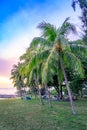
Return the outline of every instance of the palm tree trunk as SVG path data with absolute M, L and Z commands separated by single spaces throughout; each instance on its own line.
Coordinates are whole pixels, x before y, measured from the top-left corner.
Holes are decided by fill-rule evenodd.
M 69 86 L 69 85 L 66 74 L 63 62 L 61 57 L 59 53 L 59 58 L 60 64 L 64 77 L 66 86 L 68 93 L 71 105 L 73 114 L 76 115 L 76 111 L 75 108 L 72 97 L 71 92 Z
M 45 87 L 46 93 L 48 96 L 49 100 L 49 104 L 50 108 L 54 107 L 52 105 L 50 94 L 49 90 L 48 92 L 47 84 L 45 82 Z
M 59 86 L 58 85 L 54 87 L 57 92 L 58 99 L 60 99 L 60 93 Z
M 60 97 L 61 101 L 63 98 L 62 89 L 62 85 L 60 85 Z
M 34 75 L 35 83 L 37 87 L 40 99 L 40 103 L 43 105 L 44 105 L 42 99 L 41 93 L 38 85 L 38 81 L 36 77 L 36 75 Z

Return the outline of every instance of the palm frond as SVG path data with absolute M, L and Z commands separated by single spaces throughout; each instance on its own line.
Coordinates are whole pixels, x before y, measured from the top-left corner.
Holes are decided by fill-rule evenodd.
M 84 52 L 82 53 L 87 54 L 87 46 L 86 45 L 78 44 L 72 43 L 74 44 L 70 44 L 70 47 L 73 52 L 79 52 L 77 51 L 82 52 Z
M 55 28 L 52 24 L 44 22 L 41 22 L 38 26 L 39 30 L 40 28 L 42 32 L 42 36 L 46 38 L 51 42 L 53 42 L 54 41 L 56 36 L 57 36 L 57 31 L 56 26 Z
M 62 25 L 60 29 L 60 34 L 65 35 L 69 34 L 71 31 L 75 34 L 77 33 L 75 26 L 69 22 L 68 22 L 70 18 L 68 18 L 70 17 L 66 18 Z
M 35 74 L 34 69 L 32 69 L 29 75 L 29 84 L 31 84 L 31 83 L 34 79 L 34 72 Z
M 78 3 L 78 0 L 72 0 L 72 6 L 75 12 L 76 8 L 76 4 Z
M 67 62 L 64 64 L 67 64 L 67 66 L 72 68 L 73 70 L 73 72 L 78 73 L 76 74 L 80 75 L 80 77 L 84 78 L 84 70 L 81 62 L 78 58 L 78 57 L 75 56 L 72 52 L 66 51 L 65 51 L 63 55 L 64 57 L 62 58 L 67 57 L 65 58 Z
M 26 67 L 28 63 L 26 62 L 24 62 L 20 68 L 20 70 L 19 70 L 21 75 L 26 75 Z
M 62 84 L 63 83 L 64 75 L 63 77 L 63 72 L 62 71 L 59 63 L 57 63 L 58 65 L 57 70 L 58 80 L 59 84 Z
M 26 65 L 25 69 L 26 71 L 24 72 L 28 73 L 33 69 L 37 67 L 38 65 L 39 64 L 43 62 L 44 62 L 44 60 L 48 57 L 49 53 L 49 50 L 44 50 L 46 51 L 43 51 L 34 55 L 31 60 L 29 64 Z
M 27 53 L 26 55 L 26 53 L 20 56 L 20 61 L 23 60 L 27 59 L 26 58 Z
M 32 41 L 30 45 L 30 48 L 35 48 L 39 46 L 39 45 L 44 46 L 49 46 L 50 44 L 51 43 L 47 40 L 41 37 L 35 37 Z
M 49 77 L 48 75 L 49 73 L 49 69 L 51 74 L 55 72 L 51 69 L 51 63 L 54 64 L 53 58 L 54 56 L 55 51 L 56 53 L 55 48 L 55 46 L 50 52 L 50 53 L 45 63 L 44 64 L 42 75 L 42 83 L 46 83 L 48 79 L 47 76 Z
M 64 21 L 62 25 L 62 26 L 66 24 L 70 19 L 70 17 L 67 17 Z

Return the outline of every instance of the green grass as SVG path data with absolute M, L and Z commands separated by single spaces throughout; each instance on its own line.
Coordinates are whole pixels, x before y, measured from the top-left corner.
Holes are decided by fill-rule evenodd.
M 0 130 L 87 130 L 87 100 L 84 101 L 82 100 L 75 101 L 76 111 L 77 109 L 77 116 L 73 115 L 71 110 L 70 103 L 68 102 L 53 102 L 53 108 L 49 108 L 48 102 L 47 104 L 46 101 L 44 106 L 41 106 L 38 100 L 31 99 L 33 100 L 29 101 L 18 99 L 8 99 L 6 100 L 0 100 Z

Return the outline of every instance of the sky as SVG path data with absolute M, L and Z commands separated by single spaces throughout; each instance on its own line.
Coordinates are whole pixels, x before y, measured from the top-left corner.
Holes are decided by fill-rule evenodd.
M 71 17 L 71 22 L 75 24 L 78 30 L 80 30 L 79 28 L 80 22 L 78 18 L 79 15 L 80 17 L 81 12 L 78 6 L 76 12 L 74 12 L 71 6 L 71 1 L 73 0 L 0 0 L 0 88 L 11 88 L 13 87 L 12 83 L 9 79 L 11 75 L 10 75 L 13 64 L 16 64 L 18 61 L 20 56 L 25 52 L 33 38 L 41 35 L 40 30 L 37 29 L 38 24 L 42 22 L 43 21 L 53 24 L 58 27 L 62 24 L 66 17 Z M 79 35 L 77 36 L 70 35 L 70 38 L 73 39 L 78 39 Z

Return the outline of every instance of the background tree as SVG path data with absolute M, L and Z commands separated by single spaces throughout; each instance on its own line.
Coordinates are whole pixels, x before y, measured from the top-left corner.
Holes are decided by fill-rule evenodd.
M 78 60 L 79 58 L 83 66 L 84 70 L 85 73 L 83 74 L 85 74 L 84 77 L 85 78 L 82 78 L 76 74 L 73 73 L 68 75 L 72 75 L 70 76 L 71 78 L 70 77 L 72 84 L 74 87 L 72 87 L 75 93 L 76 91 L 78 95 L 80 94 L 81 96 L 82 90 L 84 86 L 83 83 L 84 85 L 84 81 L 86 84 L 87 78 L 87 47 L 84 42 L 84 41 L 80 39 L 80 40 L 75 41 L 71 41 L 70 43 L 70 47 L 72 51 L 78 58 Z M 79 92 L 81 93 L 78 93 Z
M 76 7 L 76 4 L 80 4 L 79 5 L 82 11 L 82 16 L 80 16 L 80 18 L 83 24 L 82 25 L 82 29 L 84 33 L 83 35 L 83 39 L 86 45 L 87 45 L 87 0 L 73 0 L 72 2 L 72 6 L 75 11 Z
M 12 84 L 13 82 L 14 86 L 15 87 L 16 87 L 18 91 L 20 96 L 22 97 L 25 92 L 25 90 L 23 90 L 25 86 L 24 83 L 22 75 L 20 74 L 20 70 L 21 64 L 19 62 L 18 65 L 13 65 L 13 69 L 11 71 L 11 78 L 9 78 L 13 80 Z

